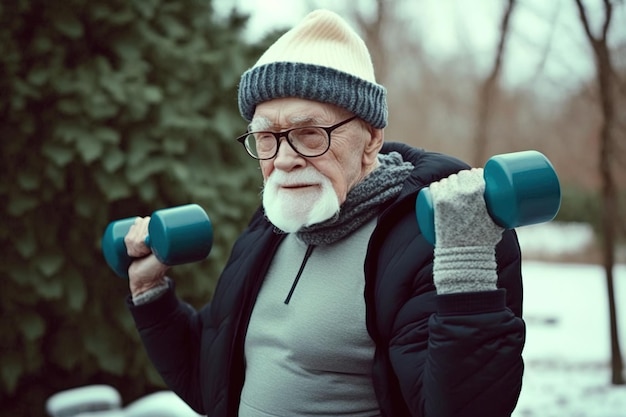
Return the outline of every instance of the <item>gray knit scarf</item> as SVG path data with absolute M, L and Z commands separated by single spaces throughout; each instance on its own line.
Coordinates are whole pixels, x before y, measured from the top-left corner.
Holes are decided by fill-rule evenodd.
M 379 154 L 380 165 L 361 182 L 354 187 L 348 194 L 338 213 L 326 221 L 303 228 L 297 234 L 300 239 L 310 245 L 327 245 L 339 241 L 379 214 L 383 204 L 396 197 L 400 192 L 406 179 L 415 167 L 409 162 L 404 162 L 401 155 L 395 151 L 388 154 Z

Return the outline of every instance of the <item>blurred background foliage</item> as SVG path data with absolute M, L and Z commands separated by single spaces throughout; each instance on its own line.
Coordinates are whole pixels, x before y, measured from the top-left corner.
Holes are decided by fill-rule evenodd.
M 43 402 L 52 392 L 89 383 L 108 383 L 119 389 L 126 401 L 163 386 L 143 352 L 126 307 L 127 283 L 108 270 L 101 254 L 100 237 L 110 220 L 138 215 L 148 215 L 156 209 L 195 202 L 206 209 L 214 225 L 214 245 L 209 261 L 178 268 L 172 274 L 182 276 L 178 288 L 185 299 L 198 306 L 210 299 L 214 284 L 232 243 L 257 204 L 261 182 L 257 166 L 233 139 L 247 128 L 237 109 L 236 90 L 240 75 L 259 56 L 265 42 L 250 46 L 240 38 L 246 18 L 233 11 L 227 18 L 215 18 L 210 0 L 63 0 L 18 0 L 0 3 L 0 173 L 1 227 L 0 300 L 0 400 L 3 415 L 44 415 Z

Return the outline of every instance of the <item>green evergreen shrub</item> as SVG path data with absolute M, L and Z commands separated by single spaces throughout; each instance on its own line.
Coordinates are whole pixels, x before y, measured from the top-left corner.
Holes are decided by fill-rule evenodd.
M 235 239 L 257 204 L 261 183 L 257 165 L 233 139 L 247 127 L 237 111 L 236 89 L 240 74 L 257 58 L 262 45 L 248 45 L 241 37 L 246 18 L 233 11 L 227 18 L 217 19 L 209 0 L 70 0 L 64 1 L 18 0 L 0 3 L 0 186 L 1 244 L 0 281 L 0 403 L 6 415 L 44 415 L 43 401 L 56 391 L 90 383 L 108 383 L 120 390 L 126 402 L 163 386 L 145 356 L 124 303 L 128 284 L 108 270 L 101 254 L 100 237 L 111 220 L 138 215 L 150 215 L 154 210 L 193 202 L 204 206 L 213 222 L 215 233 L 213 250 L 208 261 L 174 269 L 180 294 L 197 307 L 210 299 L 215 280 Z

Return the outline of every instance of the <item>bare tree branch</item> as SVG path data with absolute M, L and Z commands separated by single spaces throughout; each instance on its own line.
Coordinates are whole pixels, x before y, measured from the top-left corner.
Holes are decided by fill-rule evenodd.
M 611 21 L 613 9 L 612 4 L 610 0 L 604 0 L 605 12 L 605 20 L 602 31 L 601 39 L 605 42 L 607 41 L 607 37 L 608 31 Z
M 588 38 L 594 45 L 597 41 L 591 30 L 584 4 L 583 6 L 582 0 L 575 0 L 576 5 L 578 9 L 580 19 L 586 34 Z
M 487 128 L 489 120 L 489 114 L 495 90 L 497 86 L 501 69 L 505 46 L 509 30 L 510 19 L 516 4 L 516 0 L 509 0 L 502 18 L 500 29 L 500 36 L 492 69 L 489 75 L 485 80 L 483 84 L 480 96 L 477 125 L 474 141 L 474 156 L 473 161 L 475 167 L 481 165 L 485 160 L 488 142 L 487 133 Z
M 549 33 L 546 41 L 541 49 L 541 57 L 538 64 L 535 72 L 533 78 L 536 81 L 543 72 L 551 50 L 556 30 L 556 22 L 558 18 L 561 8 L 561 3 L 557 2 L 555 7 L 554 7 L 549 20 Z

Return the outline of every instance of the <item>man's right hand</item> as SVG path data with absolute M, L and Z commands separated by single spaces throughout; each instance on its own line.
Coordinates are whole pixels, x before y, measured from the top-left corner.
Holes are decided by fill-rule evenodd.
M 129 277 L 129 285 L 132 296 L 135 297 L 144 292 L 153 288 L 166 284 L 165 275 L 169 267 L 158 260 L 146 244 L 145 240 L 148 233 L 148 225 L 151 217 L 138 217 L 135 222 L 130 228 L 124 239 L 128 255 L 135 259 L 131 264 L 128 271 Z

